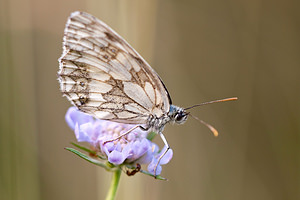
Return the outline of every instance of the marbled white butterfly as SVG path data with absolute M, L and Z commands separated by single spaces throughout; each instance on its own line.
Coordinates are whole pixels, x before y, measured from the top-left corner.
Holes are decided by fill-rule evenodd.
M 77 11 L 72 13 L 68 19 L 64 32 L 63 47 L 63 51 L 62 55 L 59 59 L 59 66 L 58 79 L 60 83 L 60 88 L 62 92 L 78 109 L 95 117 L 96 118 L 129 124 L 136 124 L 136 126 L 125 133 L 117 139 L 127 134 L 136 128 L 140 128 L 144 130 L 151 130 L 159 134 L 167 148 L 160 158 L 158 162 L 170 148 L 162 132 L 166 124 L 170 122 L 175 122 L 181 124 L 185 122 L 189 113 L 186 111 L 192 107 L 184 109 L 173 105 L 169 94 L 166 87 L 156 72 L 150 66 L 126 41 L 107 25 L 93 16 L 87 13 Z M 205 124 L 217 135 L 216 130 L 204 122 L 200 121 Z M 213 101 L 208 103 L 231 100 L 236 98 Z

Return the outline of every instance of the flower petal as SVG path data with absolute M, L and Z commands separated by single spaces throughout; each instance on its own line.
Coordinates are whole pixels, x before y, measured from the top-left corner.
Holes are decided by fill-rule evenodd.
M 148 165 L 147 169 L 150 173 L 154 175 L 154 171 L 155 168 L 157 164 L 158 159 L 157 161 L 157 159 L 153 159 L 151 163 Z M 162 170 L 162 168 L 159 164 L 156 169 L 156 173 L 155 175 L 160 175 Z
M 162 165 L 167 164 L 172 158 L 173 154 L 173 150 L 171 149 L 169 149 L 167 153 L 161 158 L 163 159 L 161 159 L 159 164 Z M 160 156 L 163 154 L 166 149 L 167 148 L 163 148 L 160 154 L 158 155 Z
M 123 163 L 125 159 L 122 153 L 123 152 L 120 152 L 115 150 L 111 152 L 108 156 L 108 161 L 111 163 L 116 164 L 114 165 L 119 165 Z
M 108 156 L 115 148 L 115 146 L 113 142 L 110 142 L 103 144 L 103 142 L 99 142 L 102 144 L 100 146 L 102 151 Z M 105 139 L 104 141 L 106 141 Z
M 138 141 L 134 142 L 133 147 L 134 145 L 135 151 L 136 152 L 134 152 L 136 156 L 134 157 L 138 158 L 145 154 L 151 147 L 151 146 L 150 142 L 146 139 L 141 140 L 143 141 Z
M 148 140 L 146 141 L 149 141 L 149 147 L 148 151 L 137 161 L 141 164 L 149 164 L 156 155 L 159 150 L 158 144 L 157 146 L 156 144 L 151 142 Z
M 80 124 L 79 125 L 90 122 L 94 121 L 93 117 L 84 113 L 80 111 L 75 107 L 70 107 L 67 112 L 65 116 L 65 119 L 67 123 L 72 130 L 76 129 L 75 128 L 76 123 Z
M 83 129 L 82 128 L 82 124 L 80 127 L 78 123 L 76 123 L 74 133 L 75 131 L 75 135 L 78 142 L 91 142 L 90 135 L 89 136 L 89 131 L 88 131 L 91 125 L 92 127 L 92 124 L 91 123 L 83 124 L 85 125 Z

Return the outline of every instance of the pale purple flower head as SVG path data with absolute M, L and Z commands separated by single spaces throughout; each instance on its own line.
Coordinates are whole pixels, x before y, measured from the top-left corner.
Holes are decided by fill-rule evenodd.
M 138 128 L 132 131 L 121 139 L 105 143 L 107 141 L 116 138 L 123 133 L 135 126 L 133 125 L 125 124 L 96 119 L 80 111 L 76 107 L 71 107 L 67 112 L 65 118 L 71 129 L 74 130 L 78 142 L 88 142 L 92 147 L 95 150 L 102 156 L 106 157 L 109 162 L 115 165 L 127 164 L 132 165 L 136 163 L 143 164 L 148 164 L 148 171 L 154 175 L 154 169 L 160 156 L 164 152 L 165 148 L 160 151 L 158 146 L 147 139 L 148 132 L 142 130 Z M 171 160 L 173 153 L 171 148 L 161 160 L 156 170 L 156 175 L 160 174 L 162 169 L 161 165 L 167 164 Z

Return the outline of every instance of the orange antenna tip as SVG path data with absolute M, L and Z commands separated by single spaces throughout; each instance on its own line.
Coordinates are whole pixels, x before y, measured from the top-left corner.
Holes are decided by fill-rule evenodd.
M 192 116 L 190 117 L 192 117 L 207 127 L 208 127 L 215 137 L 218 137 L 219 134 L 217 130 L 211 125 L 207 123 L 202 120 L 201 120 L 197 117 L 190 114 L 188 114 Z
M 220 102 L 231 101 L 239 99 L 236 97 L 230 97 L 232 98 L 228 98 L 216 100 L 211 101 L 202 103 L 195 105 L 192 106 L 184 109 L 185 110 L 186 110 L 196 107 L 209 104 Z

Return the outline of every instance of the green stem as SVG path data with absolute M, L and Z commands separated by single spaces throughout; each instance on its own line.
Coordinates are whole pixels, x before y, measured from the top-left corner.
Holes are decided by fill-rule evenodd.
M 117 170 L 113 172 L 113 174 L 110 187 L 106 197 L 106 200 L 114 200 L 116 195 L 117 190 L 120 178 L 121 172 L 122 172 L 121 169 L 117 169 Z

